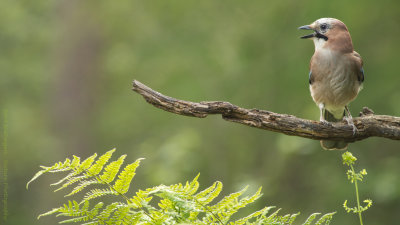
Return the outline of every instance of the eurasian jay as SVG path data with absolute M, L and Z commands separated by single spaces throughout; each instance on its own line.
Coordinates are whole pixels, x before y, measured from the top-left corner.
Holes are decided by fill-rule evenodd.
M 348 108 L 348 104 L 354 100 L 357 96 L 362 87 L 362 83 L 364 79 L 363 62 L 360 55 L 354 51 L 350 34 L 345 24 L 338 19 L 330 18 L 321 18 L 309 25 L 299 27 L 299 29 L 313 30 L 314 33 L 300 37 L 307 39 L 312 39 L 315 46 L 315 52 L 310 61 L 309 84 L 311 95 L 315 103 L 319 106 L 320 112 L 320 121 L 325 123 L 332 122 L 337 122 L 345 119 L 349 125 L 353 126 L 353 134 L 357 131 Z M 344 141 L 325 141 L 321 141 L 321 146 L 325 149 L 331 150 L 336 149 L 346 149 L 348 144 Z

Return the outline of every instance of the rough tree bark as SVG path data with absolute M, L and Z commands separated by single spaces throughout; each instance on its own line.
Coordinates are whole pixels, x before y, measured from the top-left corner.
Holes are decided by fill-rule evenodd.
M 400 140 L 400 117 L 384 115 L 374 115 L 373 111 L 364 107 L 359 117 L 353 118 L 354 123 L 358 131 L 354 134 L 351 126 L 344 122 L 333 123 L 325 124 L 321 122 L 298 118 L 292 115 L 280 114 L 264 110 L 254 109 L 245 109 L 227 102 L 219 101 L 211 101 L 193 102 L 176 99 L 162 94 L 135 80 L 133 80 L 133 90 L 143 96 L 147 102 L 160 109 L 177 114 L 182 115 L 203 118 L 210 114 L 221 114 L 223 119 L 253 127 L 300 137 L 318 140 L 344 140 L 348 142 L 353 142 L 365 139 L 371 137 L 381 137 L 396 140 Z

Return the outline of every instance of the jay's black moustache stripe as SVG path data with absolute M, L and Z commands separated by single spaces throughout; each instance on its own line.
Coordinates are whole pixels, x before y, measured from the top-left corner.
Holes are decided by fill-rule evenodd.
M 319 40 L 321 38 L 325 40 L 326 42 L 328 39 L 328 37 L 318 32 L 316 32 L 315 37 L 317 37 Z

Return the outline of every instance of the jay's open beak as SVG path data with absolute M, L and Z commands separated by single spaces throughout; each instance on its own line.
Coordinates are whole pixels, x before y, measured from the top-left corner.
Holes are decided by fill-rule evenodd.
M 311 34 L 309 34 L 301 37 L 299 38 L 306 39 L 311 38 L 316 36 L 317 33 L 315 32 Z M 315 30 L 309 25 L 305 25 L 300 27 L 297 29 L 311 30 Z

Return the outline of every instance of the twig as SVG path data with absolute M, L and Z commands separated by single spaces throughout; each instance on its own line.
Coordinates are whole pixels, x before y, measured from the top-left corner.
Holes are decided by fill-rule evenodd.
M 162 94 L 135 80 L 133 80 L 133 90 L 143 96 L 147 102 L 160 109 L 177 114 L 182 115 L 203 118 L 210 114 L 221 114 L 223 119 L 253 127 L 300 137 L 318 140 L 344 140 L 348 142 L 353 142 L 365 139 L 371 137 L 381 137 L 396 140 L 400 140 L 400 117 L 384 115 L 376 115 L 365 106 L 359 117 L 353 118 L 354 123 L 359 131 L 353 135 L 352 127 L 343 122 L 326 124 L 316 121 L 298 118 L 292 115 L 280 114 L 264 110 L 254 109 L 245 109 L 227 102 L 219 101 L 211 101 L 193 102 L 176 99 Z

